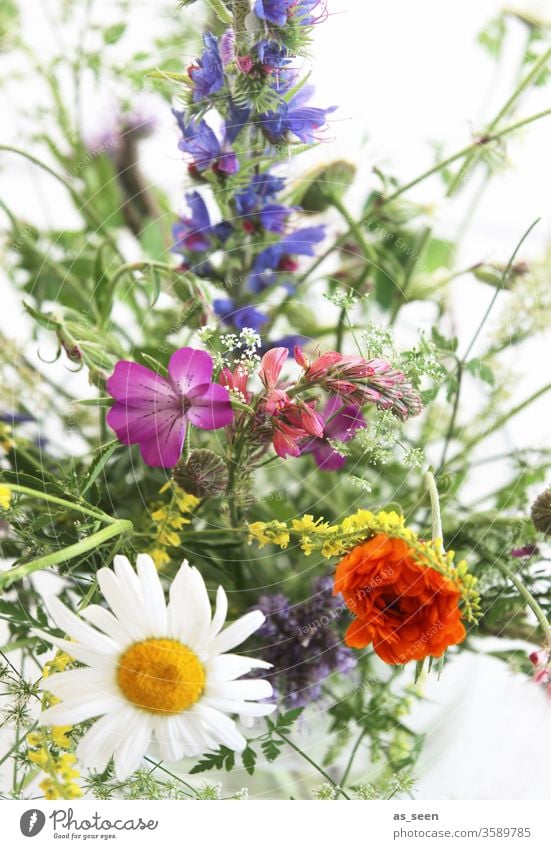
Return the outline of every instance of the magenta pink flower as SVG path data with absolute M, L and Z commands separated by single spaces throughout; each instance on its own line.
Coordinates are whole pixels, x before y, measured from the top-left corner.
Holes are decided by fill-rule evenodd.
M 345 405 L 339 396 L 334 396 L 329 399 L 323 412 L 325 420 L 323 436 L 310 439 L 302 446 L 301 453 L 312 453 L 318 467 L 325 471 L 337 471 L 346 464 L 346 457 L 342 455 L 330 445 L 329 440 L 332 439 L 341 442 L 347 442 L 353 438 L 357 430 L 366 427 L 366 422 L 358 405 Z
M 119 361 L 107 383 L 107 390 L 116 402 L 107 414 L 107 423 L 115 432 L 119 440 L 125 444 L 139 444 L 143 459 L 149 466 L 169 468 L 175 466 L 181 455 L 187 423 L 202 429 L 211 430 L 224 427 L 232 421 L 233 415 L 229 393 L 226 388 L 212 381 L 213 361 L 209 354 L 203 351 L 187 347 L 178 350 L 170 357 L 167 379 L 139 364 L 128 361 Z

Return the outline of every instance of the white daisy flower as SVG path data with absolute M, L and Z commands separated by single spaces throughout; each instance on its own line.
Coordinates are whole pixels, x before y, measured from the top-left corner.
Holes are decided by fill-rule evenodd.
M 167 606 L 155 564 L 147 554 L 137 556 L 137 574 L 126 557 L 114 557 L 114 571 L 104 567 L 97 572 L 99 587 L 112 612 L 99 605 L 91 605 L 75 615 L 56 597 L 47 604 L 53 621 L 76 642 L 39 632 L 40 636 L 87 666 L 49 676 L 41 687 L 62 701 L 42 713 L 39 721 L 46 725 L 70 725 L 101 716 L 79 742 L 76 755 L 82 764 L 102 772 L 113 755 L 116 776 L 121 781 L 137 768 L 155 736 L 163 760 L 176 761 L 185 756 L 196 756 L 223 745 L 235 751 L 242 751 L 247 743 L 229 714 L 240 714 L 245 720 L 270 714 L 276 706 L 255 701 L 272 696 L 271 683 L 262 679 L 237 680 L 255 668 L 271 668 L 267 662 L 228 652 L 255 632 L 266 619 L 261 611 L 251 611 L 222 630 L 227 614 L 227 596 L 220 585 L 213 617 L 204 580 L 198 570 L 184 561 L 170 587 L 170 600 Z

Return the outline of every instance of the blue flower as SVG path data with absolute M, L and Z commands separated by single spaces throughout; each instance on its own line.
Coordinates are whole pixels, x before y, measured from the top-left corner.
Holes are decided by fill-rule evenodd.
M 299 207 L 289 207 L 279 204 L 268 204 L 258 212 L 258 216 L 263 229 L 270 232 L 283 233 L 287 220 L 291 213 L 299 209 Z
M 197 65 L 194 65 L 189 68 L 189 74 L 194 84 L 193 98 L 194 102 L 198 102 L 217 92 L 224 84 L 224 79 L 223 66 L 218 47 L 218 41 L 216 37 L 206 32 L 203 37 L 205 49 Z
M 289 64 L 291 60 L 289 58 L 287 48 L 283 45 L 276 41 L 270 40 L 262 40 L 256 44 L 256 50 L 261 63 L 270 68 L 281 68 Z
M 212 247 L 214 239 L 224 243 L 232 232 L 232 228 L 229 222 L 221 222 L 215 225 L 211 223 L 209 212 L 203 199 L 199 193 L 195 191 L 185 195 L 191 214 L 187 216 L 182 216 L 173 228 L 173 235 L 175 243 L 174 249 L 179 251 L 200 252 L 208 250 Z
M 304 143 L 310 144 L 315 142 L 316 138 L 314 131 L 323 127 L 327 121 L 327 115 L 334 111 L 336 107 L 325 109 L 304 105 L 312 91 L 311 87 L 306 87 L 288 102 L 281 102 L 276 110 L 265 113 L 259 116 L 259 121 L 262 129 L 268 140 L 274 144 L 284 141 L 289 134 L 293 134 Z
M 196 121 L 191 117 L 187 122 L 185 113 L 173 110 L 183 137 L 177 146 L 185 153 L 192 157 L 192 167 L 201 173 L 211 167 L 216 171 L 228 174 L 235 174 L 239 169 L 239 163 L 235 154 L 228 145 L 229 140 L 225 134 L 223 144 L 219 141 L 215 133 L 205 120 Z
M 299 207 L 289 207 L 279 204 L 269 202 L 285 187 L 285 182 L 282 178 L 274 176 L 269 172 L 253 175 L 249 184 L 235 195 L 235 205 L 238 213 L 245 218 L 257 216 L 263 229 L 272 232 L 283 233 L 288 216 Z
M 247 186 L 239 191 L 235 196 L 235 202 L 236 208 L 239 214 L 244 216 L 253 214 L 259 210 L 266 202 L 272 200 L 285 186 L 285 180 L 266 171 L 266 172 L 254 175 Z
M 292 255 L 314 256 L 314 246 L 325 238 L 325 229 L 322 225 L 314 227 L 302 228 L 286 236 L 278 242 L 268 246 L 258 254 L 253 265 L 253 269 L 248 281 L 248 288 L 254 292 L 260 292 L 277 281 L 277 272 L 296 270 L 296 264 L 288 258 Z
M 232 325 L 239 330 L 246 328 L 252 329 L 259 333 L 264 324 L 269 320 L 267 316 L 252 306 L 236 307 L 234 301 L 230 298 L 221 298 L 213 300 L 213 307 L 215 312 L 221 319 L 224 323 Z
M 296 346 L 303 348 L 302 347 L 309 341 L 308 338 L 297 334 L 290 334 L 280 338 L 279 340 L 269 341 L 262 345 L 259 352 L 262 355 L 272 348 L 278 347 L 287 348 L 289 357 L 294 356 L 294 350 Z
M 236 104 L 235 102 L 230 99 L 229 102 L 229 117 L 226 123 L 226 130 L 225 134 L 226 140 L 230 144 L 234 142 L 238 134 L 247 123 L 250 116 L 250 107 Z
M 297 0 L 256 0 L 254 8 L 255 15 L 260 18 L 278 26 L 283 26 L 287 23 L 288 12 L 290 8 Z

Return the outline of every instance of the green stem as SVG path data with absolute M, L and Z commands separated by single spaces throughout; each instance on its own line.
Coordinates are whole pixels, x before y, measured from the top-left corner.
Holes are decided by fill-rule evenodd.
M 277 735 L 282 739 L 307 762 L 318 772 L 325 778 L 327 782 L 331 784 L 337 793 L 342 795 L 345 799 L 350 800 L 350 798 L 344 790 L 335 783 L 335 782 L 328 774 L 325 770 L 314 761 L 301 749 L 284 734 L 279 731 L 276 731 Z
M 115 520 L 111 524 L 81 541 L 65 548 L 16 567 L 0 574 L 0 589 L 5 589 L 16 581 L 21 580 L 36 571 L 41 570 L 53 565 L 63 563 L 97 547 L 104 542 L 112 538 L 133 530 L 133 524 L 127 520 Z
M 530 396 L 511 410 L 504 414 L 494 421 L 493 426 L 480 434 L 473 437 L 465 443 L 461 452 L 450 460 L 451 463 L 464 453 L 469 451 L 492 432 L 501 428 L 504 424 L 539 398 L 546 393 L 551 390 L 551 383 L 549 383 Z
M 495 562 L 498 569 L 511 581 L 532 611 L 537 619 L 545 638 L 546 647 L 551 649 L 551 626 L 543 610 L 535 598 L 516 574 L 504 563 L 497 558 Z
M 527 75 L 522 79 L 506 102 L 495 117 L 488 126 L 484 135 L 491 134 L 510 110 L 516 101 L 525 90 L 529 87 L 539 74 L 548 61 L 551 56 L 551 49 L 548 49 L 533 66 Z M 463 181 L 472 163 L 472 154 L 463 164 L 448 189 L 447 195 L 451 196 L 455 190 Z
M 551 108 L 549 108 L 519 121 L 489 135 L 483 136 L 483 141 L 479 140 L 463 148 L 459 151 L 442 160 L 416 178 L 400 187 L 393 193 L 386 197 L 382 197 L 379 202 L 379 208 L 391 202 L 415 186 L 457 161 L 491 142 L 499 139 L 525 126 L 551 114 Z
M 15 492 L 32 496 L 45 501 L 65 507 L 69 510 L 80 512 L 81 514 L 90 516 L 108 524 L 113 524 L 119 521 L 105 513 L 79 505 L 78 502 L 71 502 L 67 500 L 17 484 L 2 481 L 1 485 Z
M 525 232 L 516 246 L 501 277 L 500 284 L 496 290 L 487 309 L 484 314 L 464 354 L 457 362 L 457 386 L 452 413 L 439 466 L 438 473 L 441 472 L 445 464 L 448 450 L 455 428 L 459 407 L 459 400 L 461 389 L 464 369 L 473 348 L 495 304 L 500 293 L 504 288 L 517 255 L 521 247 L 529 235 L 540 219 L 538 217 Z
M 367 729 L 363 728 L 362 729 L 354 745 L 340 783 L 341 786 L 345 786 L 353 764 L 358 750 L 361 743 L 367 733 Z
M 443 540 L 443 536 L 441 514 L 439 496 L 434 475 L 430 470 L 425 473 L 425 480 L 430 497 L 432 520 L 432 540 Z

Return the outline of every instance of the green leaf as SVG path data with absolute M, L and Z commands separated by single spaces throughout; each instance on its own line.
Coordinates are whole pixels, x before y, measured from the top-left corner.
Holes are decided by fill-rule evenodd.
M 495 385 L 495 377 L 491 368 L 479 358 L 474 358 L 465 364 L 465 369 L 471 374 L 492 386 Z
M 265 740 L 261 743 L 261 747 L 265 758 L 270 763 L 277 759 L 281 752 L 281 749 L 283 745 L 283 741 L 278 741 L 271 739 Z
M 61 324 L 50 316 L 34 308 L 27 302 L 23 300 L 23 306 L 26 312 L 41 326 L 46 330 L 53 331 L 61 327 Z
M 447 338 L 442 335 L 434 326 L 431 333 L 432 339 L 435 344 L 439 349 L 454 352 L 458 349 L 458 337 Z
M 126 23 L 123 22 L 113 25 L 104 30 L 103 35 L 104 42 L 107 44 L 114 44 L 120 40 L 124 33 L 126 29 Z
M 300 716 L 305 708 L 299 707 L 290 710 L 278 716 L 275 723 L 275 731 L 287 732 Z
M 215 769 L 220 770 L 225 767 L 228 771 L 233 767 L 235 760 L 234 752 L 222 745 L 218 751 L 206 754 L 190 771 L 190 774 L 197 774 Z
M 242 753 L 242 759 L 243 765 L 248 773 L 252 776 L 254 774 L 257 755 L 255 751 L 248 745 Z
M 120 444 L 118 440 L 114 440 L 100 447 L 97 451 L 88 472 L 86 483 L 81 494 L 84 495 L 94 483 L 99 475 L 114 452 L 119 445 Z

